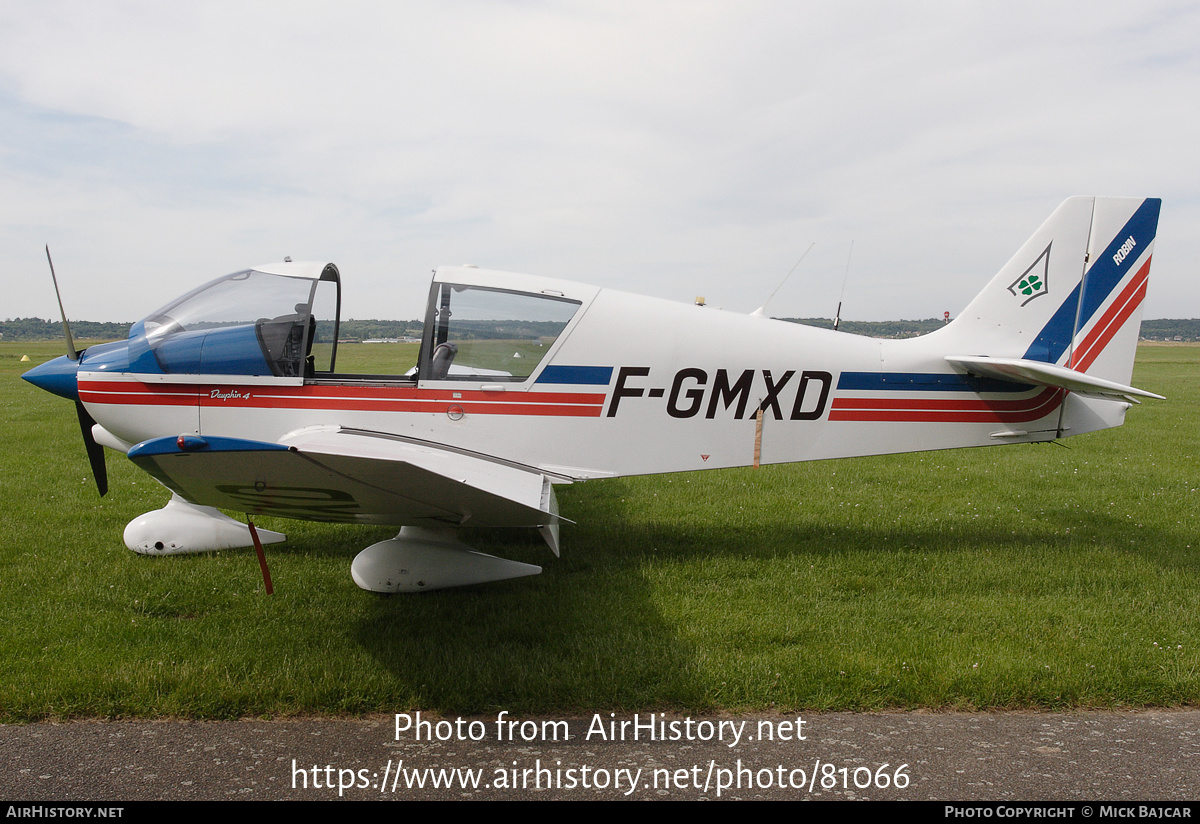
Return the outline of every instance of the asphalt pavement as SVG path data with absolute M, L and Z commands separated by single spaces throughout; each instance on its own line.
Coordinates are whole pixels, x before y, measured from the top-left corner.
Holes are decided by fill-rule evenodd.
M 0 726 L 0 798 L 25 801 L 113 802 L 147 800 L 661 799 L 966 800 L 987 801 L 1186 801 L 1200 798 L 1200 710 L 1125 712 L 1030 713 L 811 713 L 720 717 L 608 712 L 572 717 L 514 717 L 508 713 L 465 717 L 408 713 L 359 719 L 304 718 L 223 722 L 169 721 L 87 721 Z

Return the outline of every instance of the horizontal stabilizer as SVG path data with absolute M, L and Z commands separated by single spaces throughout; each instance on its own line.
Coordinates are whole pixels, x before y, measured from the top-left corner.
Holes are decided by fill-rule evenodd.
M 1073 369 L 1039 361 L 1025 359 L 951 355 L 944 358 L 947 362 L 974 375 L 1023 384 L 1034 384 L 1064 389 L 1084 396 L 1110 400 L 1135 401 L 1137 397 L 1165 399 L 1160 395 L 1092 376 Z

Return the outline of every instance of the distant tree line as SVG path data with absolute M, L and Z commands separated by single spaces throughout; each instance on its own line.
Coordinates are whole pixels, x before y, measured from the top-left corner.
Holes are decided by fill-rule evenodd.
M 358 341 L 378 339 L 420 338 L 424 321 L 349 320 L 340 323 L 339 338 L 346 341 Z M 872 322 L 843 320 L 839 326 L 841 332 L 878 338 L 907 338 L 929 333 L 945 325 L 941 319 Z M 36 318 L 20 318 L 0 321 L 0 341 L 43 341 L 63 338 L 61 321 Z M 1157 319 L 1142 321 L 1140 337 L 1145 340 L 1168 341 L 1200 341 L 1200 319 Z M 81 340 L 115 340 L 127 338 L 130 323 L 71 321 L 72 336 Z M 780 318 L 785 321 L 821 328 L 832 329 L 833 321 L 826 318 Z M 479 337 L 491 336 L 478 329 L 475 334 Z M 513 330 L 503 330 L 506 337 Z
M 1193 341 L 1200 340 L 1200 319 L 1158 319 L 1154 320 L 1142 320 L 1140 336 L 1145 340 L 1170 340 Z
M 41 341 L 65 338 L 60 320 L 45 320 L 38 318 L 19 318 L 0 321 L 0 333 L 3 341 Z M 127 338 L 130 323 L 79 321 L 70 321 L 72 337 L 81 340 L 114 340 Z
M 565 325 L 562 321 L 478 320 L 461 320 L 451 325 L 451 334 L 454 338 L 470 340 L 536 340 L 542 337 L 555 338 Z
M 386 339 L 413 338 L 421 338 L 424 322 L 420 320 L 399 321 L 377 320 L 359 320 L 351 319 L 342 321 L 339 328 L 339 339 L 345 341 L 356 341 Z

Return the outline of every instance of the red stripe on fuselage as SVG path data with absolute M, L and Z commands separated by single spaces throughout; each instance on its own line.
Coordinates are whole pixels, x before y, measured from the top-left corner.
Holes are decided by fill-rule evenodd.
M 443 412 L 450 406 L 459 405 L 466 412 L 476 414 L 565 416 L 600 417 L 606 396 L 600 393 L 526 392 L 518 393 L 488 392 L 476 390 L 420 390 L 412 387 L 310 386 L 278 387 L 262 385 L 216 384 L 145 384 L 135 381 L 81 381 L 79 385 L 80 398 L 85 402 L 101 404 L 164 405 L 198 405 L 208 408 L 323 409 L 358 411 Z
M 1015 400 L 900 398 L 838 398 L 834 400 L 829 416 L 829 421 L 948 422 L 977 422 L 1018 423 L 1036 420 L 1054 411 L 1062 402 L 1063 390 L 1047 388 L 1029 398 Z
M 86 381 L 81 379 L 77 385 L 81 401 L 99 404 L 126 404 L 172 406 L 199 406 L 197 386 L 167 384 L 149 385 L 131 382 Z

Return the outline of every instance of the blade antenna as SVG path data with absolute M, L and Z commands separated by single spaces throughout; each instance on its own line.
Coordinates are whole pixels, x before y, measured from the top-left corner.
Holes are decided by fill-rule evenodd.
M 846 284 L 848 280 L 848 276 L 853 249 L 854 242 L 852 239 L 848 256 L 846 269 L 844 275 L 841 291 L 833 325 L 833 330 L 837 331 L 840 324 L 840 317 Z
M 768 297 L 764 304 L 750 314 L 756 317 L 766 317 L 765 308 L 774 297 L 779 290 L 787 281 L 814 246 L 816 242 L 812 242 L 808 248 L 800 257 L 780 283 Z
M 74 348 L 73 341 L 66 315 L 64 310 L 51 257 L 47 243 L 45 249 L 52 276 L 52 281 L 54 286 L 59 307 L 68 350 L 67 355 L 70 360 L 74 361 L 78 361 L 78 354 Z

